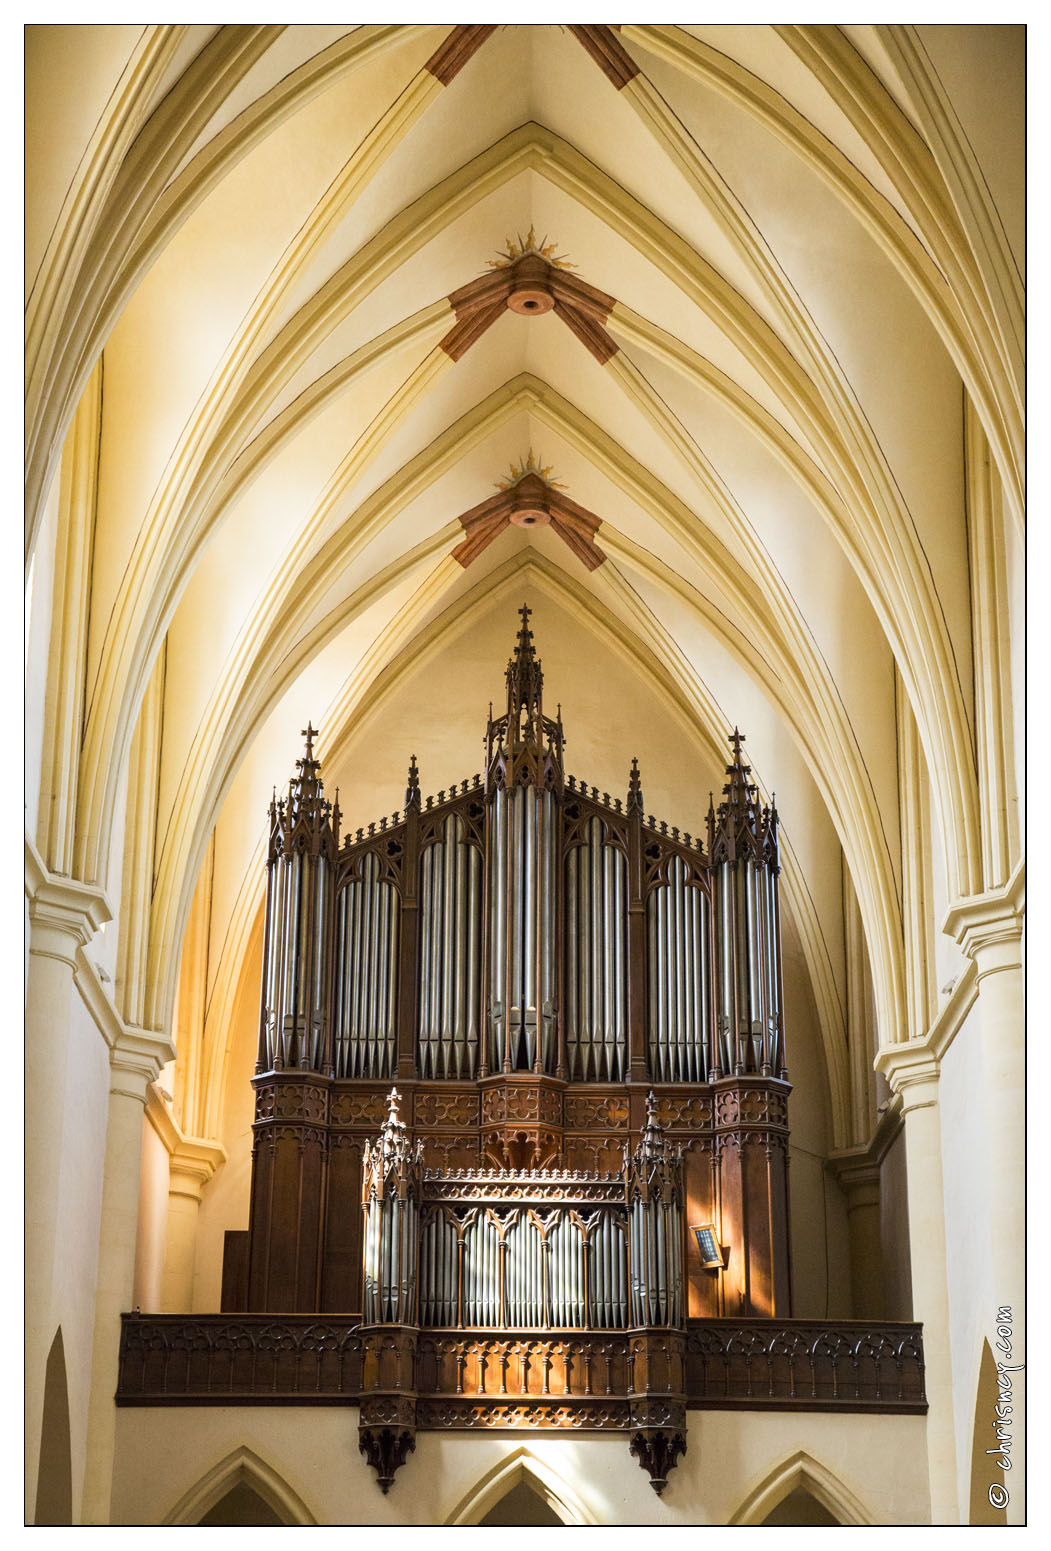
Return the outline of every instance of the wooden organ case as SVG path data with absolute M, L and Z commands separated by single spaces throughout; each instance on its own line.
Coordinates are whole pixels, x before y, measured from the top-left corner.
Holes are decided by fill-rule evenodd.
M 735 731 L 721 804 L 709 804 L 705 843 L 645 815 L 637 761 L 623 803 L 564 774 L 562 717 L 545 715 L 541 669 L 525 609 L 506 677 L 506 711 L 488 722 L 484 773 L 423 801 L 414 757 L 403 812 L 340 839 L 340 809 L 325 798 L 311 730 L 286 798 L 271 804 L 263 979 L 247 1256 L 224 1277 L 224 1311 L 361 1314 L 360 1442 L 385 1492 L 421 1428 L 516 1427 L 622 1428 L 658 1491 L 685 1444 L 686 1320 L 790 1316 L 787 1083 L 782 1012 L 776 811 L 760 804 Z

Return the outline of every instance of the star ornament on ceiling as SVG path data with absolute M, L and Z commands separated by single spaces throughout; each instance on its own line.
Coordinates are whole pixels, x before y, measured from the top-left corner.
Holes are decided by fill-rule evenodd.
M 589 570 L 596 570 L 607 558 L 594 541 L 602 520 L 564 494 L 565 486 L 551 478 L 552 466 L 543 464 L 530 448 L 526 458 L 511 466 L 510 475 L 496 482 L 498 493 L 461 515 L 459 519 L 466 536 L 453 552 L 453 557 L 466 569 L 505 528 L 512 525 L 528 529 L 550 526 Z
M 548 243 L 546 235 L 539 243 L 536 238 L 532 223 L 525 238 L 519 233 L 516 241 L 505 237 L 505 248 L 498 251 L 497 258 L 487 261 L 489 269 L 502 269 L 510 267 L 520 259 L 528 255 L 538 256 L 554 267 L 565 270 L 578 268 L 564 254 L 560 255 L 556 253 L 557 243 Z
M 517 464 L 511 463 L 510 473 L 495 482 L 496 488 L 502 491 L 509 490 L 529 474 L 535 474 L 553 489 L 565 490 L 566 486 L 552 478 L 553 465 L 542 465 L 534 456 L 531 447 L 526 458 Z

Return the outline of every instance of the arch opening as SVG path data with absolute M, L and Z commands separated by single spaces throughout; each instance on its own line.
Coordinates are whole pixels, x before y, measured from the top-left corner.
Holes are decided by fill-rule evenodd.
M 68 1391 L 62 1332 L 59 1326 L 53 1340 L 46 1364 L 36 1499 L 33 1522 L 37 1525 L 72 1525 L 72 1471 Z
M 446 1521 L 449 1526 L 527 1526 L 590 1525 L 599 1522 L 573 1488 L 543 1459 L 523 1444 L 492 1468 L 469 1490 Z
M 284 1526 L 285 1522 L 268 1502 L 263 1499 L 246 1480 L 240 1480 L 223 1495 L 198 1521 L 199 1526 L 218 1527 L 263 1527 Z
M 553 1526 L 562 1527 L 564 1522 L 545 1499 L 524 1476 L 512 1486 L 505 1494 L 478 1522 L 481 1527 L 510 1526 L 530 1527 Z

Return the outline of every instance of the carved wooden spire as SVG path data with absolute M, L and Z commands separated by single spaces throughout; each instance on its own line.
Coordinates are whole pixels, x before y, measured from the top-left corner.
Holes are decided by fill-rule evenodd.
M 405 795 L 405 808 L 406 812 L 414 808 L 419 810 L 421 803 L 419 772 L 416 755 L 412 754 L 410 761 L 407 777 L 407 783 Z
M 494 720 L 491 714 L 487 734 L 487 782 L 489 786 L 511 786 L 524 783 L 561 788 L 563 778 L 562 755 L 564 740 L 560 713 L 553 719 L 543 714 L 543 675 L 540 661 L 537 657 L 530 625 L 531 610 L 524 604 L 519 611 L 521 621 L 513 653 L 506 670 L 507 708 L 505 715 Z
M 320 763 L 314 756 L 314 741 L 318 732 L 309 721 L 302 734 L 305 740 L 305 755 L 296 761 L 296 773 L 290 781 L 287 798 L 273 799 L 270 806 L 270 859 L 281 853 L 287 854 L 298 847 L 312 855 L 324 854 L 331 857 L 337 848 L 340 816 L 338 801 L 334 804 L 326 799 L 320 773 Z
M 644 802 L 639 764 L 637 758 L 633 757 L 629 777 L 626 810 L 629 814 L 642 814 L 644 810 Z
M 729 740 L 733 751 L 732 761 L 725 768 L 727 780 L 723 788 L 723 797 L 716 811 L 710 797 L 708 820 L 708 846 L 710 862 L 714 865 L 726 861 L 733 863 L 746 856 L 758 863 L 766 863 L 778 870 L 776 833 L 777 817 L 775 808 L 760 804 L 757 787 L 751 780 L 751 769 L 743 754 L 744 737 L 736 726 Z

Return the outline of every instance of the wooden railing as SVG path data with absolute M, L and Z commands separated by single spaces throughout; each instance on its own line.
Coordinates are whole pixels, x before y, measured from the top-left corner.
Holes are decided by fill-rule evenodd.
M 184 1316 L 124 1314 L 116 1401 L 120 1405 L 357 1405 L 363 1392 L 361 1317 L 269 1314 Z M 689 1321 L 684 1342 L 685 1403 L 688 1408 L 907 1413 L 926 1412 L 921 1325 L 910 1323 L 747 1319 Z M 507 1414 L 534 1426 L 625 1427 L 628 1398 L 644 1388 L 635 1372 L 631 1332 L 420 1329 L 412 1332 L 419 1427 L 507 1426 Z M 376 1338 L 385 1327 L 369 1326 L 367 1334 Z

